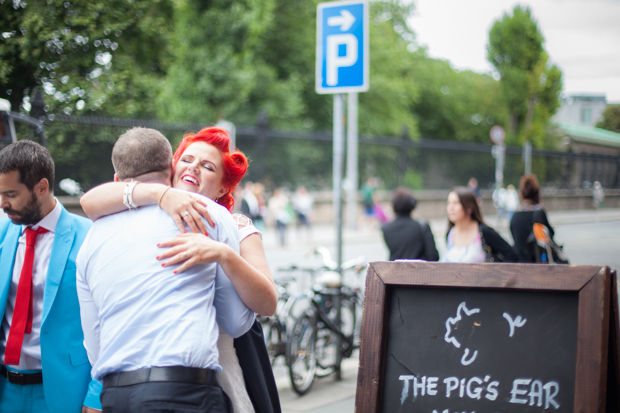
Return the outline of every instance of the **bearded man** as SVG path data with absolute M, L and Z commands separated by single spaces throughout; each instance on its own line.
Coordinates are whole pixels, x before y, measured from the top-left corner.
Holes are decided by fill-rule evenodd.
M 7 217 L 0 220 L 0 412 L 34 412 L 71 413 L 90 412 L 101 408 L 99 400 L 101 385 L 90 377 L 91 366 L 84 347 L 76 285 L 76 256 L 92 223 L 88 220 L 67 212 L 53 194 L 54 178 L 54 163 L 47 149 L 32 141 L 22 140 L 9 145 L 0 152 L 0 205 Z

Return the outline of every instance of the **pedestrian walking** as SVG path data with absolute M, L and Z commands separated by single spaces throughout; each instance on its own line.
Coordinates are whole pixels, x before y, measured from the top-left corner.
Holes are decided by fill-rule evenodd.
M 311 231 L 311 227 L 310 216 L 312 212 L 314 200 L 312 196 L 304 186 L 298 186 L 295 193 L 292 198 L 292 206 L 297 219 L 297 229 L 300 234 L 302 230 L 305 226 L 306 237 L 310 239 Z
M 602 209 L 604 205 L 604 198 L 605 200 L 604 190 L 600 182 L 599 181 L 595 181 L 593 188 L 593 205 L 595 209 Z
M 390 252 L 389 260 L 392 261 L 399 259 L 418 259 L 428 261 L 438 261 L 439 257 L 430 226 L 426 221 L 418 220 L 414 220 L 411 215 L 416 206 L 416 201 L 412 193 L 406 188 L 400 187 L 395 190 L 392 200 L 392 207 L 396 217 L 393 221 L 385 225 L 381 228 L 385 242 Z
M 506 189 L 505 200 L 505 205 L 508 222 L 510 222 L 515 212 L 520 205 L 520 201 L 518 193 L 514 185 L 510 184 Z
M 449 193 L 447 204 L 448 219 L 447 250 L 442 262 L 517 262 L 518 258 L 512 247 L 492 228 L 485 224 L 474 193 L 464 187 L 456 187 Z
M 540 202 L 540 185 L 535 174 L 521 176 L 519 193 L 521 204 L 513 216 L 510 222 L 510 229 L 514 242 L 514 248 L 519 258 L 520 262 L 539 262 L 536 256 L 535 247 L 536 240 L 533 234 L 533 228 L 535 223 L 543 224 L 548 230 L 550 239 L 553 240 L 554 235 L 554 231 L 548 220 L 547 215 Z
M 280 245 L 284 246 L 287 242 L 287 237 L 288 225 L 291 220 L 291 211 L 289 199 L 281 188 L 276 188 L 273 195 L 269 200 L 268 205 L 269 211 L 271 216 L 275 221 L 278 238 Z

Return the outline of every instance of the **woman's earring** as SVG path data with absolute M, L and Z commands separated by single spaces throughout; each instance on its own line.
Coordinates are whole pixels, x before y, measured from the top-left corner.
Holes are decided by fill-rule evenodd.
M 216 203 L 219 201 L 220 197 L 217 197 L 215 200 Z

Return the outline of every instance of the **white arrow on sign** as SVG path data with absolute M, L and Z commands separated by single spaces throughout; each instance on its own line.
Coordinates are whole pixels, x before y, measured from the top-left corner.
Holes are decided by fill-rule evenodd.
M 327 24 L 330 26 L 340 26 L 340 31 L 346 31 L 350 29 L 353 24 L 356 20 L 354 16 L 346 9 L 342 9 L 339 16 L 332 16 L 327 19 Z

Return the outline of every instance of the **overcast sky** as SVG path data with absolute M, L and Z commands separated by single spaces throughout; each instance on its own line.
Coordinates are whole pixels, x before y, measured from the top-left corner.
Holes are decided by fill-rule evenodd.
M 620 103 L 620 0 L 434 0 L 413 0 L 416 5 L 416 14 L 408 22 L 416 34 L 418 43 L 427 46 L 430 57 L 448 59 L 456 69 L 467 69 L 479 72 L 489 72 L 493 69 L 486 59 L 486 46 L 488 42 L 488 33 L 494 21 L 502 17 L 505 12 L 510 12 L 516 4 L 528 5 L 542 32 L 545 40 L 544 46 L 552 62 L 559 66 L 563 73 L 565 95 L 580 93 L 605 94 L 609 103 Z

